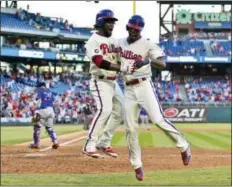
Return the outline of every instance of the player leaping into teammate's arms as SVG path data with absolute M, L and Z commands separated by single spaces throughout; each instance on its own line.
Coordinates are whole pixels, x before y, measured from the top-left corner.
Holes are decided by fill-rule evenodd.
M 191 158 L 191 152 L 189 143 L 183 135 L 169 120 L 164 117 L 162 108 L 159 102 L 154 85 L 151 79 L 152 72 L 151 71 L 151 65 L 160 68 L 166 68 L 165 59 L 165 55 L 159 46 L 141 37 L 141 32 L 144 27 L 144 20 L 140 15 L 135 15 L 130 18 L 126 27 L 128 33 L 128 37 L 120 40 L 118 44 L 120 48 L 120 60 L 123 67 L 127 64 L 134 63 L 136 68 L 133 74 L 124 75 L 125 86 L 126 84 L 124 95 L 124 121 L 126 128 L 126 137 L 129 148 L 130 161 L 135 170 L 137 180 L 143 180 L 143 173 L 141 157 L 141 151 L 138 139 L 135 122 L 138 118 L 141 107 L 144 107 L 147 111 L 151 121 L 164 131 L 175 141 L 176 145 L 180 150 L 182 159 L 184 165 L 188 165 Z M 109 68 L 114 70 L 120 67 L 110 64 Z
M 95 101 L 97 105 L 97 112 L 91 124 L 86 142 L 83 148 L 83 153 L 89 156 L 97 158 L 100 157 L 100 153 L 96 150 L 98 149 L 111 156 L 116 157 L 117 155 L 110 146 L 111 139 L 115 130 L 123 119 L 121 114 L 122 110 L 121 103 L 115 93 L 116 89 L 115 88 L 120 86 L 116 83 L 117 71 L 110 71 L 106 70 L 109 64 L 117 64 L 117 52 L 116 48 L 117 44 L 117 40 L 112 37 L 112 32 L 114 28 L 114 24 L 118 19 L 115 18 L 114 14 L 111 10 L 105 9 L 99 12 L 96 16 L 96 22 L 95 27 L 97 32 L 92 35 L 87 42 L 85 46 L 86 48 L 86 53 L 90 60 L 90 69 L 89 71 L 91 75 L 90 86 L 90 90 Z M 106 127 L 109 127 L 104 134 L 105 135 L 101 142 L 97 143 L 100 132 L 103 128 L 106 123 L 107 123 Z M 128 65 L 126 69 L 121 69 L 121 71 L 126 72 L 128 69 L 130 72 L 130 65 Z

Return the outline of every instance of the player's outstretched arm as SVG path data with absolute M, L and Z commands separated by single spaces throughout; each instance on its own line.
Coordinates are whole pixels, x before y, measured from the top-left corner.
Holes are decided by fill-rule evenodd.
M 152 60 L 149 58 L 145 58 L 145 59 L 140 61 L 136 61 L 135 65 L 137 69 L 138 69 L 150 63 L 151 63 L 152 66 L 157 68 L 162 69 L 166 67 L 165 61 L 161 58 L 154 59 Z
M 166 68 L 165 57 L 161 57 L 156 59 L 151 60 L 151 64 L 152 66 L 157 68 L 162 69 Z
M 148 54 L 151 60 L 151 64 L 152 66 L 157 68 L 162 69 L 166 68 L 165 58 L 165 54 L 163 50 L 157 45 L 154 43 L 150 43 L 149 41 L 149 54 Z

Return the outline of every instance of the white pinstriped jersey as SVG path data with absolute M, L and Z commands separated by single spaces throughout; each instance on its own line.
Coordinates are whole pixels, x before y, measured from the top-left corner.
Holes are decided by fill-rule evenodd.
M 151 42 L 146 39 L 142 38 L 130 44 L 127 42 L 127 38 L 123 38 L 125 39 L 120 39 L 118 43 L 119 51 L 118 58 L 120 58 L 121 66 L 125 66 L 129 63 L 134 63 L 136 58 L 137 59 L 144 59 L 148 57 L 152 59 L 165 56 L 165 54 L 161 48 L 157 45 L 156 44 Z M 126 74 L 124 77 L 125 81 L 127 81 L 138 78 L 147 77 L 151 77 L 152 74 L 151 69 L 151 65 L 149 64 L 138 69 L 132 74 Z
M 102 55 L 103 57 L 103 59 L 115 64 L 117 63 L 117 42 L 118 42 L 115 38 L 111 37 L 107 37 L 101 36 L 95 33 L 89 38 L 85 46 L 86 50 L 86 53 L 91 62 L 90 63 L 90 71 L 89 69 L 90 74 L 100 76 L 98 75 L 111 76 L 116 76 L 117 73 L 114 71 L 108 71 L 97 67 L 92 60 L 92 57 L 96 55 Z

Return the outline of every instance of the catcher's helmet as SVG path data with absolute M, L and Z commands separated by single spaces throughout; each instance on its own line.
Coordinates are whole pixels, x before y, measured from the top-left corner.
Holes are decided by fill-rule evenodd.
M 133 15 L 129 20 L 127 25 L 126 26 L 127 31 L 129 29 L 127 28 L 132 28 L 137 30 L 141 30 L 140 31 L 144 28 L 145 22 L 144 23 L 144 18 L 139 15 Z
M 108 9 L 104 9 L 97 13 L 96 18 L 96 22 L 94 26 L 97 27 L 103 27 L 104 25 L 104 20 L 109 20 L 118 21 L 118 19 L 114 17 L 114 15 L 113 11 L 112 11 Z

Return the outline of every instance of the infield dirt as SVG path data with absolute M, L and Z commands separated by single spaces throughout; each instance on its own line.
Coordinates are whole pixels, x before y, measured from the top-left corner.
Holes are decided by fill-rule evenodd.
M 70 145 L 62 146 L 56 150 L 49 150 L 41 152 L 38 150 L 32 150 L 27 147 L 28 143 L 11 146 L 5 146 L 1 147 L 1 173 L 16 173 L 20 174 L 27 173 L 33 174 L 60 173 L 81 173 L 85 174 L 90 173 L 108 173 L 129 172 L 133 171 L 128 158 L 128 147 L 114 147 L 114 150 L 120 155 L 116 158 L 113 158 L 102 153 L 104 156 L 98 159 L 88 157 L 82 154 L 82 146 L 77 142 Z M 144 147 L 142 149 L 142 158 L 145 171 L 170 170 L 213 167 L 220 166 L 231 166 L 231 152 L 229 151 L 202 149 L 193 149 L 192 152 L 193 157 L 189 166 L 183 166 L 179 150 L 176 148 L 166 148 Z M 60 136 L 60 143 L 65 142 L 86 135 L 88 132 L 81 132 L 68 135 Z M 45 139 L 41 141 L 42 149 L 52 145 L 49 139 Z M 28 157 L 27 154 L 35 156 Z

